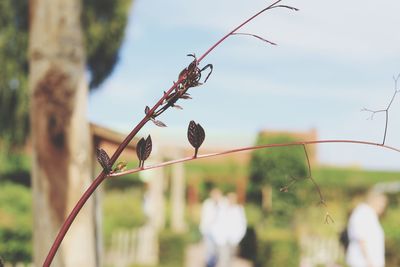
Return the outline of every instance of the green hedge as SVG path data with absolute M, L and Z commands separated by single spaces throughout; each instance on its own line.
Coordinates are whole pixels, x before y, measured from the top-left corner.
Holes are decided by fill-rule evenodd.
M 32 223 L 31 198 L 30 189 L 17 184 L 5 183 L 0 183 L 0 254 L 5 261 L 14 263 L 19 262 L 30 262 L 32 258 Z
M 187 243 L 187 235 L 176 234 L 166 231 L 160 234 L 160 248 L 159 246 L 160 267 L 174 267 L 183 266 L 184 262 L 185 254 L 185 250 Z
M 298 245 L 296 240 L 288 239 L 290 240 L 259 240 L 257 247 L 257 258 L 255 266 L 258 267 L 277 267 L 281 266 L 290 267 L 298 267 L 299 265 L 300 253 Z

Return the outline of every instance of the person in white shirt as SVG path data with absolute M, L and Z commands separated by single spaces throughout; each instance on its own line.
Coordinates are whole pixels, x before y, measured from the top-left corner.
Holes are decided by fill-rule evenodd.
M 232 266 L 232 261 L 236 253 L 238 245 L 244 236 L 246 231 L 247 224 L 243 206 L 238 204 L 236 193 L 229 193 L 225 202 L 222 202 L 221 209 L 211 230 L 211 235 L 216 242 L 218 254 L 217 267 L 228 267 Z
M 213 234 L 215 226 L 216 226 L 217 218 L 222 211 L 223 201 L 224 203 L 222 192 L 217 188 L 213 188 L 210 192 L 209 198 L 204 201 L 202 206 L 200 222 L 200 231 L 202 235 L 205 246 L 206 252 L 205 259 L 207 267 L 215 267 L 217 263 L 217 245 Z
M 367 194 L 365 203 L 359 204 L 353 211 L 349 219 L 347 230 L 348 231 L 349 243 L 346 253 L 346 262 L 351 267 L 385 267 L 385 262 L 384 233 L 379 220 L 379 216 L 383 214 L 387 204 L 387 198 L 383 193 L 372 191 Z

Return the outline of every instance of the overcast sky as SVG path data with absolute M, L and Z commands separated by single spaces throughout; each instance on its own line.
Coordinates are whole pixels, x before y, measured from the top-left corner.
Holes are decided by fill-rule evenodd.
M 202 64 L 213 63 L 214 71 L 206 85 L 191 90 L 193 100 L 179 102 L 184 110 L 170 110 L 160 119 L 169 125 L 168 129 L 157 129 L 152 125 L 146 126 L 140 134 L 145 135 L 149 133 L 163 139 L 170 138 L 172 143 L 186 143 L 186 126 L 191 119 L 202 124 L 208 133 L 205 145 L 217 145 L 228 147 L 251 144 L 256 133 L 261 129 L 282 130 L 306 130 L 317 128 L 319 139 L 356 139 L 381 143 L 384 127 L 384 114 L 377 114 L 373 120 L 367 120 L 370 114 L 359 111 L 364 107 L 374 109 L 384 109 L 395 91 L 392 76 L 400 74 L 400 0 L 342 0 L 328 1 L 314 0 L 282 2 L 300 8 L 298 12 L 276 9 L 259 17 L 246 27 L 243 31 L 259 35 L 279 44 L 273 47 L 248 36 L 232 36 L 204 60 Z M 91 93 L 88 113 L 91 121 L 126 133 L 142 118 L 145 105 L 153 105 L 191 59 L 185 56 L 189 53 L 202 54 L 216 41 L 235 26 L 271 2 L 259 0 L 204 0 L 200 1 L 182 0 L 135 0 L 133 5 L 119 62 L 110 78 L 96 91 Z M 317 148 L 320 161 L 326 164 L 355 165 L 371 168 L 400 170 L 400 154 L 376 148 L 370 148 L 357 145 L 322 145 Z M 387 144 L 400 147 L 400 94 L 393 104 L 390 114 Z

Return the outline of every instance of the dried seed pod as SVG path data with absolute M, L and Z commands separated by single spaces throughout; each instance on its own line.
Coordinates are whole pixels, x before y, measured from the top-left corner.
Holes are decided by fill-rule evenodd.
M 147 115 L 149 113 L 150 109 L 147 105 L 145 108 L 145 114 Z
M 150 156 L 152 149 L 152 142 L 150 134 L 146 139 L 142 138 L 141 138 L 137 144 L 136 150 L 139 161 L 139 167 L 143 167 L 144 163 L 145 160 Z
M 190 144 L 195 148 L 195 152 L 194 157 L 196 157 L 199 148 L 202 144 L 205 138 L 205 132 L 201 125 L 196 123 L 192 120 L 189 124 L 187 134 L 188 139 Z
M 111 172 L 111 164 L 110 159 L 108 155 L 103 149 L 99 148 L 97 148 L 96 152 L 98 161 L 102 167 L 105 173 L 108 174 Z

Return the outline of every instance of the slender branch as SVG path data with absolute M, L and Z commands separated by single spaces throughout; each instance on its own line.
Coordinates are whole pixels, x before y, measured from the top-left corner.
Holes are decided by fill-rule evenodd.
M 289 9 L 295 11 L 299 11 L 299 9 L 291 6 L 285 5 L 273 5 L 275 6 L 271 7 L 271 9 L 276 8 L 284 8 Z
M 290 187 L 295 184 L 298 180 L 298 179 L 292 176 L 290 178 L 290 182 L 284 186 L 283 186 L 278 190 L 281 192 L 286 192 L 284 193 L 288 192 Z
M 319 195 L 320 200 L 320 204 L 326 208 L 325 215 L 325 224 L 334 223 L 334 220 L 327 209 L 327 206 L 320 188 L 316 182 L 312 175 L 312 170 L 310 161 L 308 153 L 305 145 L 325 144 L 330 143 L 340 143 L 355 144 L 373 146 L 390 150 L 400 153 L 400 148 L 393 147 L 388 145 L 358 140 L 312 140 L 310 141 L 306 141 L 272 144 L 245 147 L 223 151 L 222 152 L 212 153 L 177 159 L 156 164 L 149 166 L 128 170 L 122 172 L 114 173 L 110 174 L 110 177 L 117 177 L 139 172 L 141 171 L 154 169 L 163 167 L 179 163 L 191 161 L 206 158 L 208 158 L 225 155 L 235 153 L 263 149 L 278 147 L 299 146 L 299 145 L 303 146 L 307 162 L 308 168 L 308 176 L 307 178 L 311 180 L 315 187 Z M 299 180 L 293 177 L 289 184 L 285 186 L 280 189 L 281 192 L 287 192 L 288 188 L 294 184 Z
M 334 221 L 332 217 L 328 211 L 327 205 L 322 193 L 320 187 L 315 180 L 312 174 L 311 164 L 310 161 L 306 146 L 307 145 L 303 144 L 303 147 L 305 154 L 307 162 L 309 174 L 308 178 L 311 180 L 319 195 L 320 200 L 319 204 L 325 207 L 325 224 L 334 223 Z
M 156 164 L 148 166 L 142 168 L 138 168 L 127 170 L 122 172 L 114 173 L 110 174 L 110 177 L 117 177 L 139 172 L 140 171 L 155 169 L 179 163 L 202 159 L 215 157 L 230 154 L 247 151 L 251 151 L 256 150 L 277 147 L 286 147 L 293 146 L 322 144 L 333 143 L 340 143 L 355 144 L 373 146 L 390 150 L 400 153 L 400 148 L 398 148 L 378 143 L 371 142 L 358 140 L 312 140 L 310 141 L 304 141 L 284 143 L 273 144 L 269 144 L 256 146 L 251 146 L 227 150 L 221 152 L 211 153 L 188 157 L 177 159 Z
M 98 186 L 103 182 L 107 175 L 102 171 L 85 192 L 82 196 L 65 221 L 61 227 L 53 244 L 44 262 L 43 266 L 46 267 L 50 266 L 59 247 L 68 230 L 81 209 Z M 178 81 L 173 84 L 168 91 L 166 91 L 156 104 L 147 112 L 143 119 L 139 122 L 118 147 L 110 159 L 110 164 L 113 165 L 125 148 L 149 120 L 151 120 L 156 111 L 179 85 L 184 79 L 184 77 L 179 77 Z M 245 25 L 264 12 L 277 6 L 282 0 L 278 0 L 249 18 L 220 39 L 213 45 L 201 56 L 197 59 L 197 63 L 199 63 L 220 44 L 233 33 Z M 278 7 L 293 9 L 293 8 L 286 6 L 280 6 Z
M 382 144 L 385 144 L 387 133 L 388 126 L 389 116 L 389 109 L 388 111 L 389 107 L 385 112 L 385 123 L 384 132 Z
M 319 204 L 323 206 L 327 209 L 327 206 L 325 201 L 321 190 L 319 185 L 317 183 L 313 177 L 312 172 L 311 164 L 310 160 L 306 146 L 306 144 L 302 144 L 303 149 L 306 159 L 307 166 L 308 170 L 308 174 L 306 178 L 306 179 L 310 179 L 319 195 Z M 300 179 L 292 177 L 292 179 L 290 183 L 280 189 L 281 192 L 288 192 L 289 187 L 293 185 L 295 183 L 300 180 Z M 328 211 L 326 209 L 325 222 L 325 223 L 329 223 L 329 218 L 333 223 L 333 220 Z
M 307 178 L 311 180 L 315 187 L 319 195 L 320 200 L 320 204 L 326 206 L 325 200 L 324 199 L 320 188 L 313 177 L 312 172 L 311 165 L 308 153 L 306 148 L 306 144 L 303 144 L 303 149 L 306 157 L 308 169 L 308 176 Z
M 230 32 L 224 36 L 206 51 L 203 55 L 198 58 L 198 62 L 200 62 L 212 51 L 230 36 L 232 35 L 238 30 L 257 17 L 261 14 L 265 12 L 274 8 L 286 8 L 297 11 L 299 9 L 297 9 L 293 7 L 282 5 L 277 5 L 283 0 L 278 0 L 268 6 L 246 20 L 235 28 Z
M 238 33 L 233 33 L 230 35 L 241 35 L 250 36 L 258 39 L 264 42 L 268 43 L 272 45 L 277 45 L 277 44 L 264 38 L 259 36 L 255 34 L 246 33 L 236 32 Z
M 370 119 L 372 120 L 373 119 L 375 114 L 384 112 L 385 114 L 385 124 L 383 138 L 382 144 L 385 144 L 386 139 L 387 135 L 388 124 L 389 118 L 389 111 L 396 96 L 400 91 L 400 90 L 398 87 L 398 82 L 400 78 L 400 73 L 395 77 L 396 76 L 393 77 L 394 83 L 394 92 L 388 104 L 385 109 L 376 110 L 372 110 L 367 108 L 363 108 L 362 111 L 370 112 L 371 114 L 369 118 Z
M 70 227 L 72 223 L 81 209 L 92 194 L 100 184 L 104 181 L 107 176 L 103 171 L 92 183 L 89 187 L 84 193 L 79 200 L 67 218 L 64 222 L 45 260 L 43 266 L 49 267 L 62 241 Z
M 333 223 L 335 222 L 334 220 L 328 211 L 326 211 L 325 218 L 325 224 Z
M 50 266 L 59 247 L 67 232 L 81 209 L 96 189 L 105 179 L 107 177 L 104 171 L 102 171 L 93 182 L 85 192 L 79 200 L 61 227 L 59 232 L 43 264 L 44 267 Z M 118 147 L 110 159 L 110 165 L 112 166 L 118 158 L 122 152 L 139 131 L 150 119 L 155 110 L 161 105 L 168 94 L 172 92 L 180 81 L 176 82 L 153 107 L 137 125 L 128 135 Z
M 307 145 L 303 144 L 303 149 L 306 157 L 308 169 L 308 177 L 306 178 L 312 178 L 313 176 L 312 177 L 312 172 L 311 165 L 309 157 L 306 146 Z
M 361 108 L 361 111 L 370 112 L 371 114 L 368 118 L 369 120 L 373 120 L 375 115 L 375 114 L 379 113 L 386 112 L 386 109 L 376 110 L 372 110 L 367 108 L 363 108 L 362 110 Z

